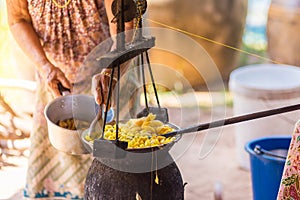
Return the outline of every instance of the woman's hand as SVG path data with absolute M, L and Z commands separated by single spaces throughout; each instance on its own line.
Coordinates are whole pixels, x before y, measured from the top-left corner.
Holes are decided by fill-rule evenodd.
M 42 76 L 46 82 L 47 85 L 51 92 L 54 96 L 55 97 L 61 96 L 61 94 L 59 90 L 58 84 L 61 83 L 65 88 L 72 89 L 72 86 L 68 79 L 66 78 L 64 73 L 57 67 L 56 67 L 50 63 L 45 64 L 47 65 L 42 66 Z
M 67 79 L 62 71 L 58 68 L 51 64 L 46 55 L 40 42 L 40 40 L 34 29 L 32 25 L 31 18 L 28 9 L 28 2 L 25 0 L 7 0 L 8 21 L 10 29 L 16 41 L 20 46 L 28 57 L 35 65 L 37 69 L 45 81 L 53 95 L 56 97 L 61 96 L 58 87 L 58 83 L 60 83 L 65 87 L 71 89 L 71 84 Z
M 91 91 L 95 99 L 95 102 L 100 105 L 107 105 L 107 100 L 109 93 L 109 86 L 111 75 L 111 70 L 107 69 L 105 69 L 100 73 L 95 75 L 92 79 L 92 86 Z M 113 77 L 112 83 L 112 87 L 111 98 L 113 95 L 113 89 L 114 89 L 117 82 L 117 78 Z M 110 101 L 108 108 L 113 104 L 113 98 L 112 98 L 108 101 Z

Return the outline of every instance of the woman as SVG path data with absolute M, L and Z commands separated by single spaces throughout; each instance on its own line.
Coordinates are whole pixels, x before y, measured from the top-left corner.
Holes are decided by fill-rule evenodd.
M 53 148 L 48 139 L 48 135 L 46 123 L 43 112 L 45 106 L 48 102 L 61 95 L 58 89 L 58 85 L 60 82 L 63 86 L 72 90 L 76 87 L 76 92 L 85 93 L 89 93 L 91 88 L 90 85 L 91 69 L 81 70 L 81 65 L 88 54 L 93 48 L 116 32 L 116 24 L 110 23 L 113 18 L 111 11 L 112 0 L 70 0 L 66 1 L 62 0 L 7 0 L 7 5 L 9 25 L 13 36 L 20 46 L 36 67 L 37 86 L 37 95 L 36 110 L 34 114 L 34 120 L 33 129 L 31 135 L 31 144 L 26 186 L 24 196 L 30 198 L 48 198 L 52 199 L 63 198 L 82 199 L 85 178 L 89 167 L 91 163 L 91 156 L 87 155 L 77 156 L 68 155 Z M 103 73 L 97 76 L 103 90 L 100 94 L 95 96 L 98 103 L 103 104 L 107 94 L 104 93 L 109 79 L 108 73 L 110 73 L 109 69 L 104 69 Z M 132 28 L 132 22 L 126 24 L 125 29 L 127 30 Z M 80 76 L 77 75 L 80 70 Z

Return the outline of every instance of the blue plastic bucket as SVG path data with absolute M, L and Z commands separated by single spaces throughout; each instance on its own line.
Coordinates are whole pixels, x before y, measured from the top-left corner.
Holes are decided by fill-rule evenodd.
M 264 137 L 249 141 L 245 146 L 245 150 L 250 154 L 250 164 L 252 184 L 253 196 L 253 200 L 276 200 L 279 187 L 285 163 L 285 158 L 288 151 L 291 139 L 291 136 L 273 136 L 271 137 Z

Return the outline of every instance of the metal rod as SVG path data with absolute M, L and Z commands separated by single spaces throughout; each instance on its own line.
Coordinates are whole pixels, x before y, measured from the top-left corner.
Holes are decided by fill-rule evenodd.
M 103 130 L 103 134 L 105 130 L 105 127 L 107 116 L 108 109 L 110 101 L 112 90 L 113 77 L 115 68 L 112 68 L 110 76 L 109 89 L 107 98 L 106 103 L 107 101 L 106 108 L 104 113 L 104 117 Z M 118 111 L 117 113 L 117 117 L 119 115 Z
M 138 31 L 137 29 L 138 34 L 137 38 L 138 40 L 142 40 L 143 36 L 143 32 L 142 27 L 143 29 L 142 22 L 142 17 L 140 16 L 138 19 Z M 141 13 L 139 14 L 141 15 Z
M 145 102 L 145 106 L 148 110 L 149 107 L 148 106 L 147 91 L 146 86 L 145 76 L 144 63 L 143 53 L 142 52 L 140 56 L 141 58 L 141 64 L 142 76 L 143 86 L 144 94 Z
M 154 91 L 158 107 L 158 108 L 162 108 L 160 106 L 160 104 L 157 92 L 156 86 L 154 80 L 153 73 L 152 71 L 150 62 L 148 53 L 146 50 L 145 54 L 146 52 L 146 57 L 149 71 L 152 83 L 152 84 Z
M 229 118 L 215 121 L 202 124 L 193 126 L 187 128 L 176 130 L 172 132 L 163 135 L 166 137 L 173 136 L 177 134 L 189 133 L 214 128 L 228 125 L 237 123 L 256 119 L 270 116 L 287 112 L 295 111 L 300 109 L 300 104 L 295 104 L 297 105 L 294 105 L 283 107 L 267 110 L 239 116 Z
M 124 0 L 117 0 L 117 7 L 119 15 L 117 18 L 117 50 L 120 51 L 125 50 L 125 35 L 124 30 L 125 30 L 124 13 Z
M 117 72 L 118 73 L 117 76 L 118 81 L 117 84 L 117 109 L 116 124 L 116 137 L 115 141 L 118 141 L 119 129 L 119 108 L 120 104 L 119 106 L 120 92 L 120 65 L 118 65 Z

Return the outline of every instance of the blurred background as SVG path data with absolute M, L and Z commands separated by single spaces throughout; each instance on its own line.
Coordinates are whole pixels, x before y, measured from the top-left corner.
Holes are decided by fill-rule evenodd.
M 181 76 L 170 77 L 154 67 L 154 77 L 158 80 L 164 80 L 163 87 L 158 88 L 160 95 L 168 100 L 162 102 L 175 109 L 182 105 L 172 104 L 172 98 L 167 98 L 170 93 L 177 96 L 183 96 L 189 93 L 196 93 L 199 97 L 196 104 L 191 105 L 185 104 L 189 107 L 196 106 L 208 110 L 212 108 L 211 95 L 207 85 L 220 84 L 225 87 L 216 87 L 216 92 L 226 96 L 221 102 L 230 115 L 233 102 L 228 86 L 230 73 L 240 67 L 252 64 L 268 63 L 272 62 L 300 66 L 300 58 L 298 54 L 300 47 L 300 38 L 297 34 L 300 27 L 300 0 L 186 0 L 149 0 L 144 22 L 146 27 L 170 28 L 177 30 L 189 37 L 200 45 L 211 59 L 207 63 L 203 58 L 198 66 L 194 66 L 181 56 L 158 48 L 150 51 L 150 62 L 166 65 Z M 21 166 L 26 168 L 26 158 L 28 151 L 30 131 L 33 108 L 35 86 L 34 79 L 34 68 L 31 63 L 22 52 L 12 38 L 8 27 L 5 0 L 0 0 L 0 178 L 1 182 L 8 178 L 3 171 L 9 171 L 13 167 Z M 182 48 L 185 44 L 171 37 L 166 41 Z M 217 67 L 218 73 L 210 73 L 209 68 Z M 18 177 L 22 178 L 25 176 L 24 169 Z M 196 55 L 196 59 L 200 59 L 202 55 Z M 4 192 L 0 188 L 0 195 Z M 183 76 L 187 82 L 182 81 Z
M 144 17 L 152 21 L 144 20 L 144 26 L 168 28 L 157 24 L 154 21 L 182 30 L 200 37 L 188 35 L 190 37 L 201 45 L 213 60 L 220 72 L 225 83 L 227 82 L 231 71 L 237 67 L 251 63 L 257 63 L 266 62 L 266 60 L 249 55 L 227 47 L 225 45 L 259 55 L 266 57 L 267 41 L 266 33 L 267 13 L 271 0 L 225 0 L 221 2 L 214 0 L 189 0 L 185 1 L 175 0 L 170 0 L 166 1 L 160 0 L 150 0 L 148 3 L 148 8 Z M 30 62 L 20 50 L 12 38 L 7 25 L 5 0 L 1 0 L 0 8 L 1 10 L 0 22 L 1 34 L 0 49 L 1 53 L 0 66 L 0 72 L 1 78 L 12 78 L 30 80 L 34 80 L 34 68 Z M 190 66 L 189 63 L 177 57 L 171 62 L 173 55 L 169 52 L 162 52 L 158 50 L 152 52 L 152 62 L 158 62 L 173 67 L 179 72 L 187 76 L 189 81 L 196 89 L 203 88 L 198 86 L 205 86 L 203 78 L 195 76 L 193 69 L 196 66 Z M 183 45 L 178 41 L 168 40 L 179 46 Z M 210 76 L 209 81 L 214 81 L 214 75 Z M 215 43 L 207 40 L 215 41 Z M 174 89 L 173 85 L 170 89 Z M 223 46 L 217 43 L 223 44 Z

